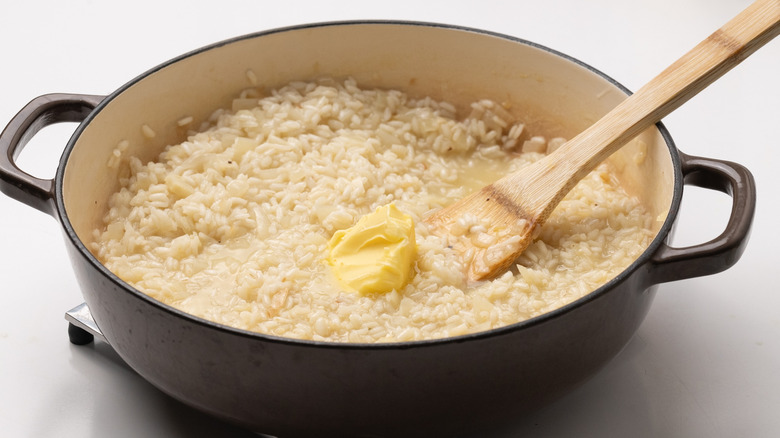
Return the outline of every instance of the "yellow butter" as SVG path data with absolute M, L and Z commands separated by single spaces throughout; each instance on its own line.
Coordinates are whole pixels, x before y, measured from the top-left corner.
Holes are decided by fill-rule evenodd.
M 330 240 L 328 261 L 335 275 L 343 285 L 362 294 L 383 293 L 401 289 L 410 279 L 413 272 L 412 266 L 417 253 L 413 219 L 399 210 L 392 204 L 388 204 L 361 218 L 356 225 L 348 229 L 337 231 Z

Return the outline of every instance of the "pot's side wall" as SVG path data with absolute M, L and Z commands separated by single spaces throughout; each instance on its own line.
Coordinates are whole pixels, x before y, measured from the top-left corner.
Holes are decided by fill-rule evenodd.
M 593 300 L 555 318 L 523 328 L 508 329 L 494 335 L 425 344 L 399 344 L 386 348 L 343 346 L 327 346 L 274 340 L 227 331 L 183 317 L 125 290 L 103 275 L 73 246 L 68 247 L 83 293 L 101 330 L 122 358 L 145 379 L 179 400 L 205 412 L 264 433 L 283 436 L 439 436 L 443 434 L 484 431 L 486 427 L 495 427 L 541 408 L 583 382 L 619 352 L 634 333 L 648 309 L 654 292 L 636 289 L 642 281 L 635 274 Z
M 129 174 L 128 162 L 132 156 L 144 162 L 155 158 L 166 145 L 182 141 L 190 129 L 197 129 L 217 108 L 230 107 L 231 99 L 245 89 L 255 87 L 265 92 L 294 80 L 309 80 L 318 76 L 355 77 L 361 86 L 402 89 L 415 96 L 428 96 L 453 102 L 466 114 L 472 101 L 488 98 L 503 104 L 529 127 L 530 132 L 570 137 L 592 123 L 625 96 L 615 85 L 584 67 L 539 48 L 491 35 L 448 28 L 393 24 L 353 24 L 289 30 L 241 40 L 199 52 L 153 70 L 111 96 L 88 124 L 69 152 L 62 184 L 66 213 L 80 239 L 90 243 L 93 229 L 100 225 L 110 196 L 118 187 L 118 178 Z M 641 176 L 626 178 L 630 182 L 640 180 L 656 169 L 637 166 L 636 154 L 648 154 L 647 162 L 668 161 L 668 153 L 656 136 L 644 142 L 652 145 L 647 152 L 636 144 L 626 148 L 620 168 L 640 169 Z M 668 209 L 670 194 L 664 192 L 665 203 Z

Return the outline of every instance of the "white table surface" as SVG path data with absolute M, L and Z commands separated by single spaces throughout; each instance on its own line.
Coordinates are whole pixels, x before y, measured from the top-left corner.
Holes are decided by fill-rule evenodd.
M 778 285 L 780 188 L 780 41 L 773 41 L 664 121 L 680 149 L 687 153 L 736 161 L 748 167 L 755 174 L 759 195 L 751 243 L 738 265 L 721 274 L 662 285 L 648 317 L 624 351 L 584 386 L 535 415 L 518 422 L 514 436 L 561 437 L 772 437 L 780 435 L 780 289 Z M 283 2 L 239 1 L 152 1 L 114 2 L 93 0 L 24 2 L 17 0 L 0 3 L 0 124 L 5 124 L 29 99 L 48 92 L 107 94 L 149 68 L 192 49 L 235 36 L 276 27 L 322 21 L 353 19 L 396 19 L 440 22 L 484 29 L 531 40 L 581 59 L 634 90 L 749 4 L 748 0 L 597 0 L 493 1 L 339 1 Z M 68 342 L 64 312 L 82 301 L 57 223 L 52 218 L 0 194 L 0 435 L 7 437 L 125 437 L 254 436 L 200 414 L 163 395 L 125 366 L 105 343 L 78 348 Z M 722 231 L 731 204 L 728 196 L 689 187 L 685 193 L 675 244 L 686 245 L 704 242 Z M 40 177 L 51 177 L 73 124 L 48 128 L 35 137 L 18 161 L 25 170 Z

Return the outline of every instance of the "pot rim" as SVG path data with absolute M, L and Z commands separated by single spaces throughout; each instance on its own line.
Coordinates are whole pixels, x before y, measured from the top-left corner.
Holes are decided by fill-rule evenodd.
M 68 217 L 65 207 L 63 193 L 64 172 L 70 155 L 83 131 L 106 105 L 135 84 L 158 71 L 187 58 L 237 42 L 281 33 L 328 27 L 365 25 L 378 26 L 404 26 L 438 28 L 490 36 L 538 49 L 578 65 L 599 76 L 628 96 L 631 91 L 603 72 L 577 59 L 549 47 L 520 38 L 496 32 L 457 25 L 418 21 L 396 20 L 345 20 L 318 22 L 281 27 L 242 35 L 204 46 L 170 59 L 140 74 L 105 97 L 77 128 L 65 147 L 56 171 L 54 193 L 56 216 L 63 227 L 67 237 L 91 265 L 124 291 L 170 314 L 196 324 L 230 334 L 271 342 L 305 347 L 347 349 L 397 350 L 489 339 L 543 324 L 599 298 L 609 292 L 632 275 L 642 266 L 650 262 L 653 255 L 664 242 L 672 228 L 681 202 L 683 185 L 681 160 L 674 142 L 665 126 L 660 122 L 655 125 L 662 137 L 670 153 L 674 177 L 671 203 L 663 224 L 643 253 L 621 272 L 595 290 L 576 300 L 536 317 L 488 330 L 450 337 L 411 341 L 372 343 L 355 343 L 296 339 L 245 330 L 221 324 L 187 313 L 155 299 L 137 289 L 114 274 L 97 259 L 77 235 Z M 652 280 L 649 284 L 643 283 L 641 292 L 653 285 Z

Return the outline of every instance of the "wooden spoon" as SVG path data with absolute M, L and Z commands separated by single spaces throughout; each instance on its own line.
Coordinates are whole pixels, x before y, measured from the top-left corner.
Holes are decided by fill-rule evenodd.
M 433 233 L 446 237 L 451 245 L 462 254 L 470 282 L 486 279 L 505 271 L 530 244 L 543 224 L 560 201 L 580 180 L 615 151 L 688 100 L 780 33 L 780 0 L 758 0 L 678 60 L 594 124 L 544 158 L 493 183 L 447 207 L 435 212 L 424 220 Z M 475 236 L 463 231 L 479 223 L 482 234 Z

